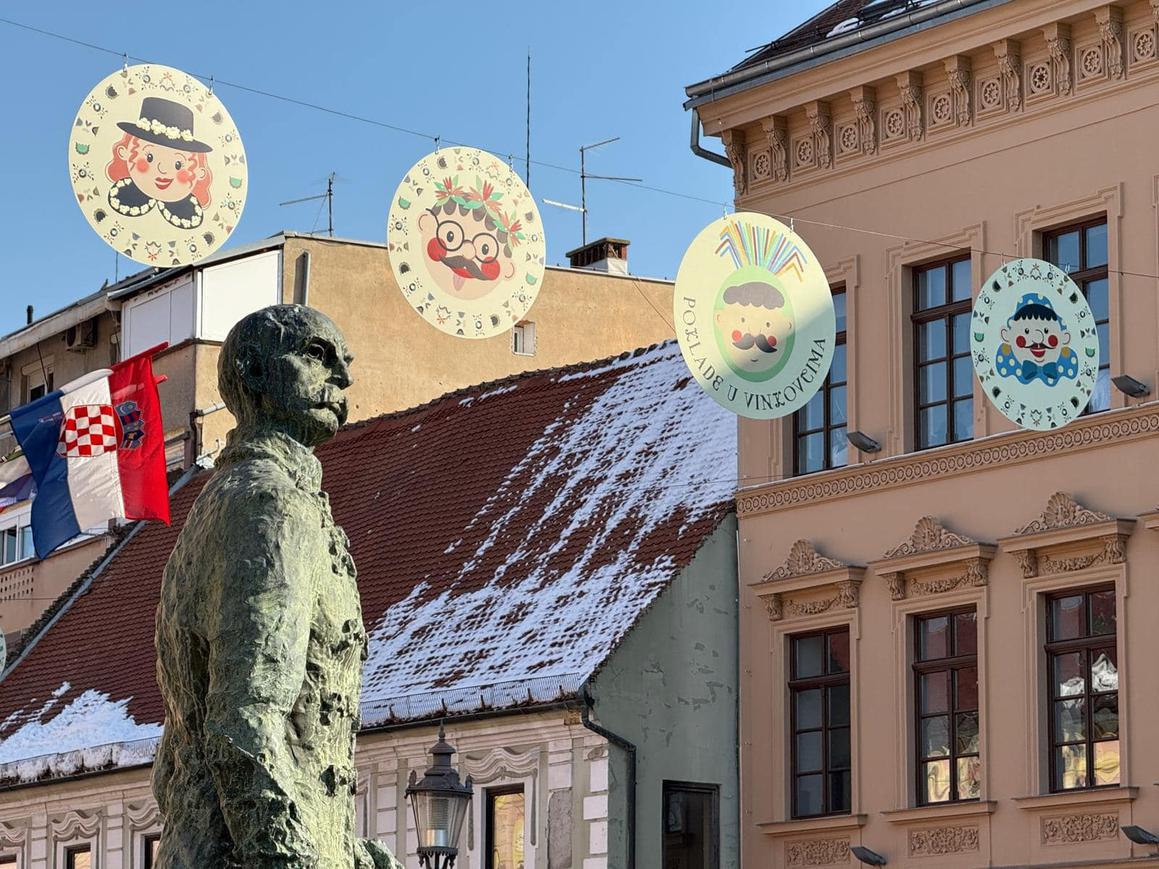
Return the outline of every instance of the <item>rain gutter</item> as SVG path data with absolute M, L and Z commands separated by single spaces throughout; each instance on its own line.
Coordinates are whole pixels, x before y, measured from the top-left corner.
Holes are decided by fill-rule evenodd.
M 602 737 L 625 752 L 627 759 L 626 806 L 625 836 L 626 840 L 626 856 L 625 869 L 635 869 L 636 863 L 637 750 L 635 745 L 623 737 L 590 720 L 590 711 L 595 705 L 586 683 L 582 688 L 583 702 L 581 709 L 581 723 L 585 728 Z

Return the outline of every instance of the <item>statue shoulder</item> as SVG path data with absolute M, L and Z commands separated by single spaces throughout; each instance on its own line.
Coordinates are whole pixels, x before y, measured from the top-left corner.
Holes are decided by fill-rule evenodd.
M 284 470 L 273 461 L 254 459 L 241 462 L 217 473 L 198 500 L 198 512 L 220 528 L 221 533 L 228 539 L 244 538 L 276 531 L 283 533 L 293 531 L 312 537 L 315 529 L 320 537 L 322 528 L 318 518 L 318 497 L 302 490 Z

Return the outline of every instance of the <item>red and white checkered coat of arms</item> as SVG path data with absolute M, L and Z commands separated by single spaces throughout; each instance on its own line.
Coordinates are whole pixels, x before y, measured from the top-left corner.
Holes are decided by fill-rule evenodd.
M 64 414 L 57 449 L 58 454 L 67 458 L 85 458 L 98 456 L 108 452 L 116 451 L 118 447 L 117 416 L 112 405 L 91 404 L 68 407 Z

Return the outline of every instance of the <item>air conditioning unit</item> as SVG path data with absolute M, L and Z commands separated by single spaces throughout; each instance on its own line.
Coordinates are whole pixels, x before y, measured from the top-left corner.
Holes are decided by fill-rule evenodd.
M 97 318 L 92 318 L 78 325 L 70 327 L 66 330 L 65 339 L 67 350 L 81 352 L 94 348 L 97 341 Z

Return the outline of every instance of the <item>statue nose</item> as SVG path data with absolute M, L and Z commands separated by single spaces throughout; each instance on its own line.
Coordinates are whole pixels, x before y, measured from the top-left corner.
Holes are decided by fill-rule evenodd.
M 352 382 L 349 369 L 349 365 L 343 361 L 339 361 L 330 380 L 340 388 L 344 389 L 350 386 Z

